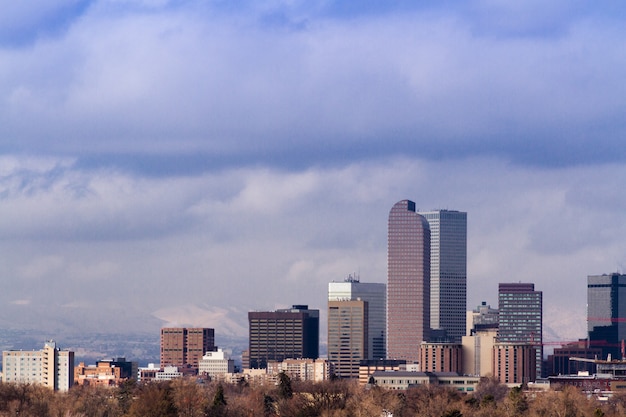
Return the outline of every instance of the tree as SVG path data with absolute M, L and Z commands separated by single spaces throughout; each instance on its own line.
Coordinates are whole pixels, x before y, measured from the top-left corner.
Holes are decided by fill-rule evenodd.
M 117 394 L 118 404 L 122 413 L 125 414 L 129 411 L 133 398 L 134 394 L 137 389 L 137 381 L 134 379 L 129 379 L 122 382 L 117 388 Z
M 65 396 L 67 411 L 76 415 L 83 415 L 92 417 L 115 417 L 123 414 L 119 406 L 119 402 L 116 397 L 111 395 L 112 391 L 111 388 L 79 385 L 72 388 Z
M 203 417 L 208 404 L 208 400 L 200 386 L 194 379 L 188 378 L 181 378 L 172 382 L 172 396 L 174 405 L 177 411 L 178 417 Z
M 501 383 L 498 379 L 490 377 L 482 378 L 479 383 L 473 396 L 482 404 L 484 402 L 499 402 L 503 400 L 506 396 L 508 392 L 507 386 Z
M 130 406 L 128 414 L 129 417 L 176 417 L 176 409 L 172 400 L 172 391 L 170 381 L 162 382 L 150 383 L 142 386 L 138 393 L 137 397 Z
M 279 396 L 284 399 L 290 399 L 293 395 L 293 390 L 291 380 L 287 374 L 284 371 L 279 373 L 279 379 L 278 383 L 279 389 Z
M 222 384 L 220 382 L 217 386 L 215 394 L 213 400 L 212 405 L 215 409 L 215 407 L 226 406 L 227 404 L 224 393 L 224 389 Z
M 510 390 L 507 398 L 505 402 L 505 407 L 507 410 L 507 414 L 512 417 L 519 417 L 525 415 L 529 407 L 526 397 L 523 391 L 522 387 L 515 387 Z

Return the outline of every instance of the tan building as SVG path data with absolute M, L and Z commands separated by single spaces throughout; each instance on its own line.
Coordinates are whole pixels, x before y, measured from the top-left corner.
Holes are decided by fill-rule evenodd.
M 3 351 L 3 366 L 2 381 L 6 383 L 27 383 L 41 384 L 54 390 L 63 391 L 67 391 L 74 384 L 74 352 L 57 348 L 55 341 L 49 341 L 45 343 L 44 348 L 38 351 Z
M 423 372 L 462 372 L 462 360 L 463 354 L 462 349 L 462 345 L 454 343 L 444 343 L 422 342 L 420 346 L 420 367 Z
M 482 376 L 491 376 L 494 374 L 493 361 L 494 346 L 496 342 L 497 332 L 497 328 L 492 328 L 474 332 L 472 336 L 464 336 L 462 340 L 463 358 L 462 373 L 467 375 Z
M 264 385 L 275 386 L 278 381 L 278 374 L 269 374 L 266 368 L 247 368 L 242 370 L 244 371 L 240 374 L 250 385 Z
M 160 357 L 160 365 L 162 369 L 168 366 L 173 366 L 181 368 L 190 367 L 196 370 L 203 355 L 207 352 L 215 350 L 214 341 L 214 329 L 210 328 L 161 328 L 161 334 Z
M 406 367 L 406 361 L 402 360 L 365 360 L 360 362 L 359 371 L 359 384 L 362 385 L 368 384 L 370 382 L 370 378 L 373 373 L 377 371 L 398 371 Z
M 117 386 L 122 382 L 131 379 L 136 379 L 138 372 L 137 362 L 127 362 L 123 357 L 116 360 L 104 360 L 96 362 L 96 364 L 86 366 L 82 361 L 74 370 L 75 384 L 79 385 L 100 386 Z
M 276 375 L 284 371 L 292 380 L 308 381 L 321 382 L 329 379 L 332 371 L 332 367 L 329 361 L 324 359 L 287 359 L 281 362 L 273 361 L 268 362 L 267 367 L 267 374 Z
M 376 371 L 372 375 L 375 385 L 388 389 L 397 390 L 405 390 L 409 388 L 424 385 L 432 385 L 443 386 L 455 389 L 462 392 L 474 392 L 481 379 L 478 377 L 462 376 L 456 373 L 420 372 L 398 371 L 394 372 Z
M 536 350 L 535 346 L 528 344 L 519 344 L 495 343 L 493 350 L 493 363 L 494 377 L 504 384 L 520 384 L 532 382 L 536 381 Z
M 328 359 L 332 364 L 336 376 L 340 378 L 359 378 L 359 361 L 368 359 L 368 302 L 360 300 L 352 300 L 348 301 L 328 301 Z

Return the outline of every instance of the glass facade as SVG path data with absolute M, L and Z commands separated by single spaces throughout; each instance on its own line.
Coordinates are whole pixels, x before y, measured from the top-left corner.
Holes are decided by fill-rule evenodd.
M 386 359 L 386 339 L 385 335 L 386 331 L 386 285 L 382 283 L 363 283 L 352 277 L 350 277 L 343 282 L 330 282 L 328 288 L 328 301 L 337 301 L 360 300 L 367 301 L 368 305 L 368 359 Z
M 602 348 L 604 358 L 610 353 L 615 360 L 622 355 L 621 348 L 622 341 L 626 340 L 626 275 L 614 273 L 607 275 L 588 276 L 587 303 L 587 322 L 589 334 L 590 346 Z
M 447 210 L 428 211 L 419 213 L 428 221 L 431 235 L 430 244 L 430 325 L 432 329 L 444 329 L 448 341 L 459 344 L 466 331 L 467 267 L 467 213 L 463 212 Z
M 541 376 L 541 368 L 543 352 L 542 339 L 542 291 L 534 291 L 534 283 L 500 283 L 498 296 L 499 302 L 498 342 L 510 344 L 530 344 L 535 346 L 537 376 Z
M 415 211 L 415 202 L 403 200 L 394 205 L 389 213 L 388 226 L 388 273 L 387 296 L 387 357 L 391 359 L 403 359 L 409 362 L 419 362 L 419 347 L 422 341 L 428 341 L 430 332 L 430 230 L 427 220 Z

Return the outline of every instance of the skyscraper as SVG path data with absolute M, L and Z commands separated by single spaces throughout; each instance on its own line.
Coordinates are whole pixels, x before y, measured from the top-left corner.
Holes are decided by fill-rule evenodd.
M 162 369 L 167 366 L 184 367 L 188 366 L 197 370 L 200 361 L 205 353 L 215 349 L 214 342 L 214 329 L 210 328 L 161 328 L 161 345 L 160 364 Z
M 534 283 L 500 283 L 498 296 L 499 306 L 498 343 L 517 344 L 529 344 L 535 347 L 535 356 L 536 376 L 540 378 L 543 352 L 542 339 L 542 291 L 534 291 Z
M 319 310 L 308 309 L 308 305 L 295 305 L 290 309 L 282 309 L 271 312 L 249 312 L 249 363 L 251 368 L 266 368 L 268 360 L 281 361 L 285 359 L 307 358 L 316 359 L 319 355 Z
M 419 347 L 422 341 L 428 341 L 430 332 L 430 230 L 427 220 L 416 212 L 415 202 L 403 200 L 396 203 L 390 211 L 388 221 L 388 274 L 387 297 L 387 358 L 392 359 L 402 359 L 412 362 L 419 362 Z
M 359 361 L 368 359 L 368 302 L 361 300 L 345 300 L 341 301 L 328 301 L 328 359 L 334 367 L 335 375 L 341 378 L 359 378 Z
M 368 302 L 368 357 L 364 359 L 386 359 L 386 340 L 385 336 L 386 328 L 386 285 L 383 283 L 363 283 L 356 277 L 351 275 L 342 282 L 331 282 L 328 286 L 328 301 L 364 300 Z
M 587 295 L 587 321 L 590 347 L 601 347 L 604 359 L 610 353 L 614 360 L 623 355 L 620 348 L 622 343 L 626 338 L 626 276 L 618 273 L 588 276 Z
M 467 281 L 467 213 L 463 212 L 447 210 L 435 210 L 437 211 L 419 212 L 428 221 L 431 235 L 430 240 L 430 328 L 445 331 L 447 340 L 454 343 L 460 343 L 466 331 L 466 303 Z

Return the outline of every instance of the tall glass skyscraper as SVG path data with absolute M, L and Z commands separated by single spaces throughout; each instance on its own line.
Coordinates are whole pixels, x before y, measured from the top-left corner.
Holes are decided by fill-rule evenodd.
M 626 340 L 626 276 L 618 273 L 588 276 L 587 295 L 587 319 L 590 347 L 598 347 L 602 348 L 604 359 L 610 353 L 613 359 L 623 356 L 621 347 L 622 341 Z
M 542 357 L 543 353 L 542 336 L 542 292 L 534 290 L 534 283 L 500 283 L 498 292 L 499 308 L 498 342 L 516 344 L 531 344 L 535 346 L 536 368 L 536 377 L 541 376 Z
M 412 362 L 419 362 L 419 347 L 422 341 L 428 341 L 430 333 L 430 230 L 428 222 L 424 217 L 417 213 L 415 203 L 408 200 L 403 200 L 396 203 L 390 211 L 388 221 L 388 273 L 387 296 L 387 358 L 392 359 L 402 359 Z
M 328 301 L 341 301 L 362 300 L 368 302 L 368 356 L 366 359 L 386 359 L 386 285 L 383 283 L 367 283 L 361 282 L 356 276 L 350 276 L 342 282 L 331 282 L 328 286 Z
M 460 343 L 466 331 L 467 275 L 467 213 L 458 211 L 444 210 L 438 210 L 418 213 L 427 219 L 431 231 L 430 247 L 430 325 L 432 329 L 441 329 L 445 331 L 447 341 Z

